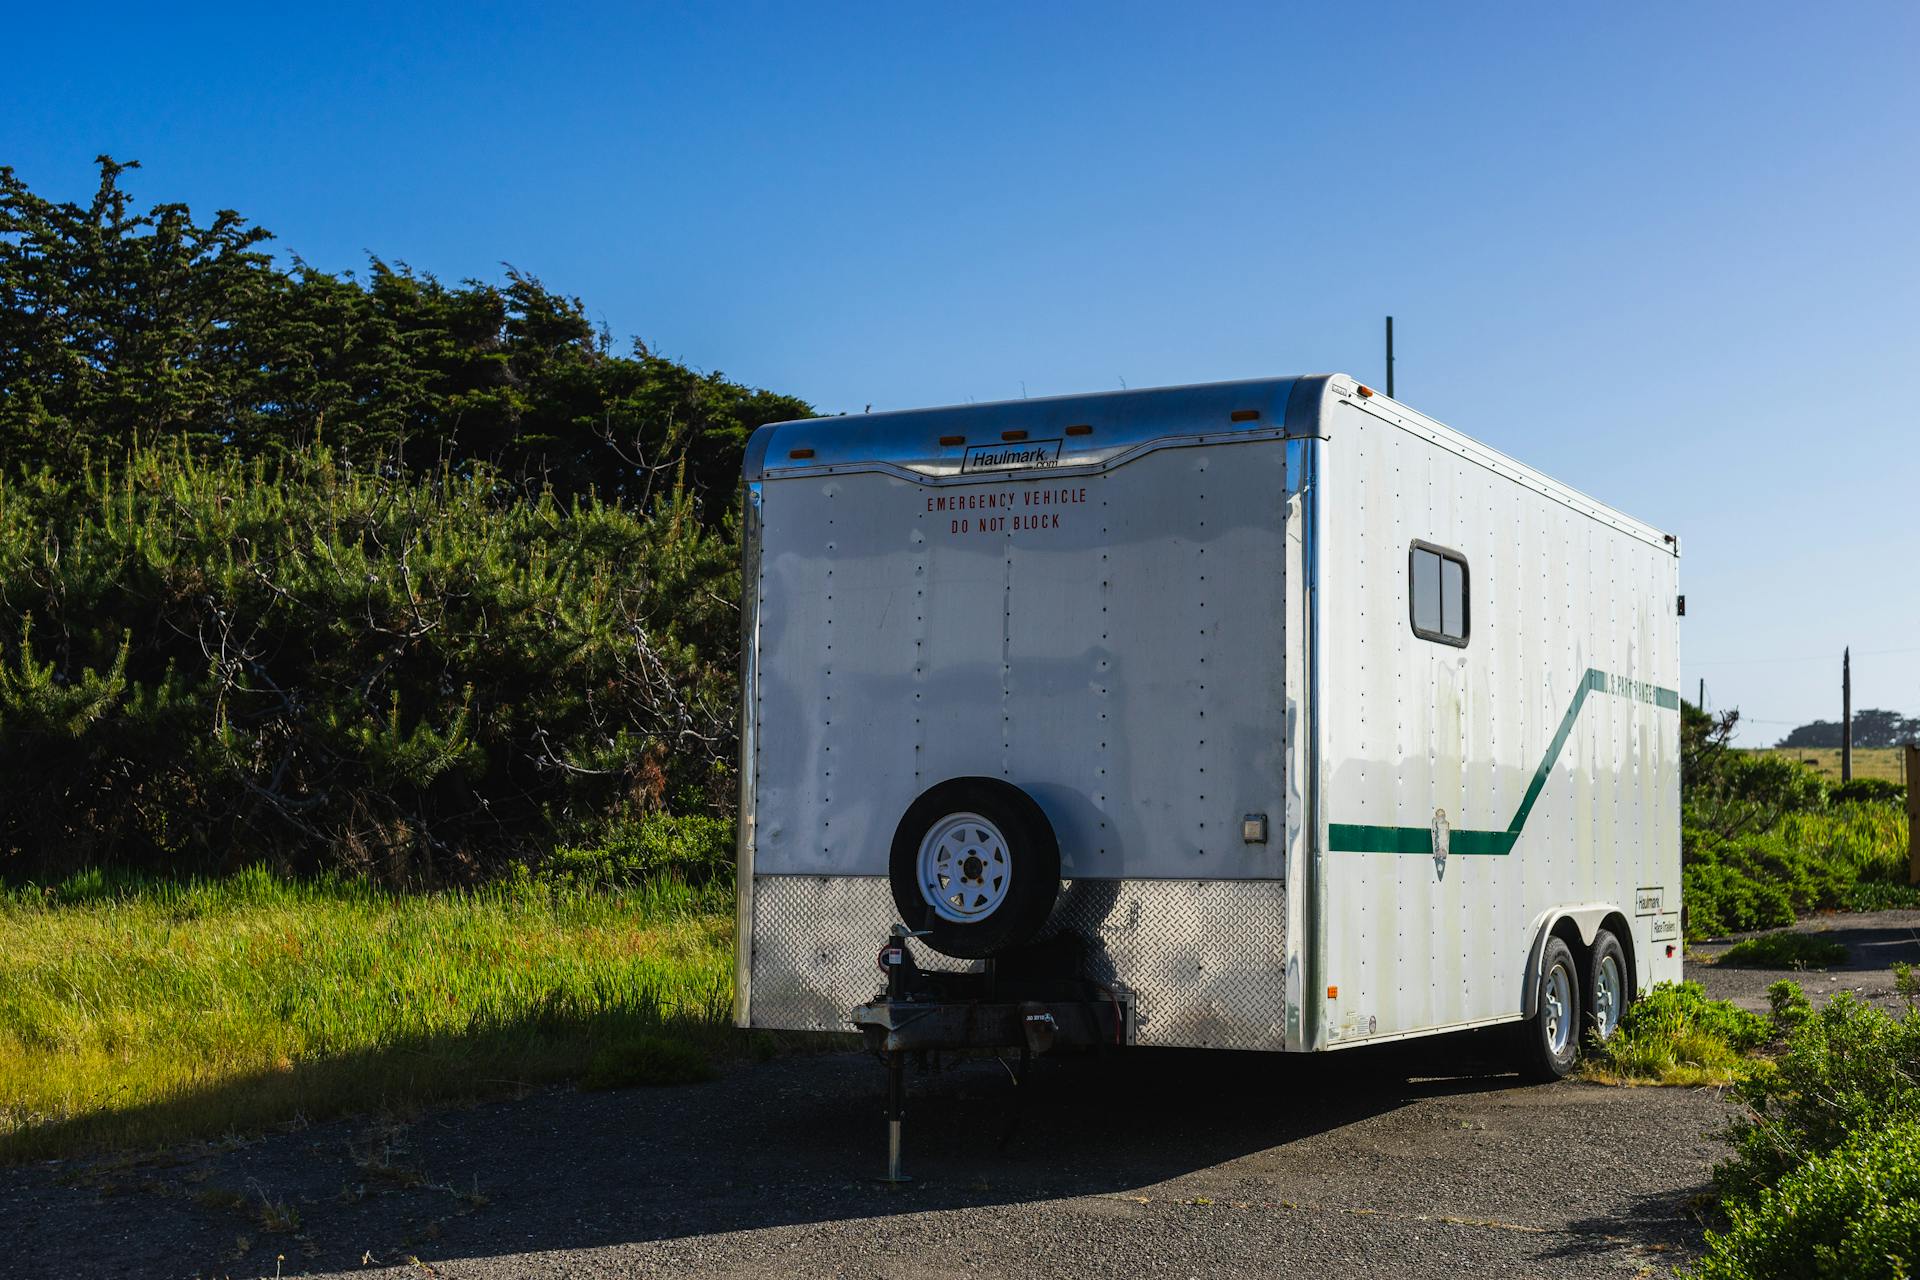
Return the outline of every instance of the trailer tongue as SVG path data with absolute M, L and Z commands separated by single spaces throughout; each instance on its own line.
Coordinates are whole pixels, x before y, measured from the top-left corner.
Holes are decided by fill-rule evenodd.
M 918 967 L 910 943 L 925 934 L 895 923 L 880 950 L 879 961 L 887 980 L 883 994 L 851 1011 L 850 1020 L 888 1067 L 888 1167 L 883 1182 L 898 1183 L 910 1180 L 901 1171 L 901 1142 L 907 1058 L 945 1051 L 1018 1051 L 1015 1086 L 1022 1086 L 1032 1058 L 1058 1048 L 1095 1048 L 1132 1042 L 1133 1004 L 1128 992 L 1107 984 L 1044 974 L 1053 964 L 1072 963 L 1073 938 L 1029 955 L 984 962 L 979 972 L 930 971 Z

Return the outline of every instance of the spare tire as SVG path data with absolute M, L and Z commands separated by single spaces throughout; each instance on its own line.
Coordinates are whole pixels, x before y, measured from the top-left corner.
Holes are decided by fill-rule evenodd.
M 1049 820 L 1029 794 L 997 778 L 965 777 L 947 780 L 927 790 L 910 805 L 897 828 L 891 847 L 890 876 L 894 899 L 904 924 L 927 931 L 926 943 L 946 955 L 964 959 L 981 959 L 1027 944 L 1047 922 L 1059 890 L 1059 845 Z

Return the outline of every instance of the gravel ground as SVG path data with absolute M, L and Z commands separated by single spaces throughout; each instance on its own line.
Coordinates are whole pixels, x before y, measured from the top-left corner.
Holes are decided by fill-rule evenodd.
M 1609 1089 L 1577 1083 L 1524 1087 L 1503 1072 L 1504 1041 L 1488 1033 L 1307 1059 L 1165 1051 L 1037 1063 L 1015 1124 L 1005 1124 L 1017 1090 L 991 1060 L 915 1080 L 907 1125 L 909 1187 L 872 1183 L 882 1159 L 881 1070 L 859 1054 L 817 1054 L 737 1067 L 709 1085 L 590 1094 L 554 1089 L 393 1125 L 339 1122 L 160 1155 L 0 1169 L 0 1276 L 432 1275 L 449 1277 L 592 1276 L 1070 1277 L 1314 1275 L 1391 1277 L 1665 1275 L 1696 1248 L 1701 1229 L 1690 1203 L 1705 1187 L 1729 1106 L 1715 1090 Z M 1818 996 L 1843 987 L 1892 1000 L 1891 961 L 1920 956 L 1920 911 L 1812 921 L 1848 943 L 1857 968 L 1797 977 Z M 1774 973 L 1689 965 L 1714 993 L 1761 1006 Z
M 1869 913 L 1825 915 L 1800 922 L 1792 931 L 1815 934 L 1847 945 L 1848 960 L 1825 970 L 1800 971 L 1725 967 L 1712 963 L 1745 934 L 1698 945 L 1689 950 L 1688 976 L 1702 982 L 1710 994 L 1760 1012 L 1767 1009 L 1766 987 L 1783 978 L 1793 979 L 1818 1003 L 1844 989 L 1893 1013 L 1904 1009 L 1905 1001 L 1897 992 L 1891 966 L 1897 962 L 1920 965 L 1920 910 L 1895 910 Z

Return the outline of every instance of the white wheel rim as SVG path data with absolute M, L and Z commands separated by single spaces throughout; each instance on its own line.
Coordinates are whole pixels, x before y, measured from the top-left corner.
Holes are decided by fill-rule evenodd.
M 1602 957 L 1596 974 L 1594 1015 L 1597 1035 L 1603 1040 L 1609 1037 L 1617 1027 L 1621 1011 L 1622 977 L 1619 963 L 1615 956 L 1610 954 Z
M 1556 964 L 1549 973 L 1543 996 L 1547 1017 L 1545 1031 L 1548 1048 L 1556 1058 L 1564 1053 L 1572 1037 L 1572 981 L 1565 965 Z
M 1012 862 L 1003 833 L 991 822 L 975 813 L 956 813 L 941 819 L 930 828 L 919 845 L 918 874 L 922 896 L 941 919 L 956 923 L 976 923 L 992 915 L 1006 899 L 1012 879 Z

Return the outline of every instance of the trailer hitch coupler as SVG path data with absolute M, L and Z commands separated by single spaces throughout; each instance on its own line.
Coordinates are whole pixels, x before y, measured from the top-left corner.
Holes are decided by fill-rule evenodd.
M 919 970 L 908 945 L 909 939 L 924 934 L 907 929 L 904 925 L 895 924 L 891 929 L 887 940 L 879 954 L 877 963 L 887 978 L 886 997 L 890 1000 L 905 1000 L 919 984 Z

